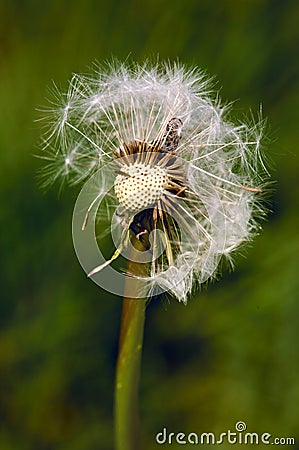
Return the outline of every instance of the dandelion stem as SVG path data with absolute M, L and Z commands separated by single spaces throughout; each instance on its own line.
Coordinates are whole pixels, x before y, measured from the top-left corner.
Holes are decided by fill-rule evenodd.
M 125 294 L 123 302 L 119 344 L 119 348 L 116 373 L 115 398 L 115 418 L 116 450 L 140 450 L 139 439 L 138 391 L 143 341 L 143 334 L 145 318 L 146 298 L 130 298 L 126 297 L 126 292 L 130 291 L 132 294 L 132 286 L 138 296 L 140 287 L 138 279 L 128 278 L 125 288 Z M 128 273 L 140 276 L 147 274 L 148 264 L 142 264 L 132 261 L 128 261 Z M 136 239 L 133 246 L 140 251 L 144 249 L 142 243 Z

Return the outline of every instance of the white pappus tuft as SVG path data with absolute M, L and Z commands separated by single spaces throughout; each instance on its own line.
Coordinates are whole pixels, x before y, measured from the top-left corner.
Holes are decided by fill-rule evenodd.
M 80 183 L 108 163 L 115 162 L 114 191 L 109 193 L 110 202 L 121 218 L 118 225 L 123 231 L 120 245 L 124 246 L 129 235 L 133 233 L 153 255 L 148 274 L 148 280 L 153 294 L 157 286 L 169 291 L 185 303 L 194 283 L 203 283 L 215 274 L 221 257 L 231 258 L 231 253 L 244 242 L 249 240 L 258 229 L 257 220 L 264 215 L 260 200 L 260 194 L 266 170 L 260 156 L 262 125 L 233 124 L 227 119 L 229 110 L 211 96 L 210 82 L 200 70 L 187 70 L 182 64 L 162 62 L 153 65 L 148 62 L 141 65 L 114 62 L 104 67 L 98 67 L 93 75 L 73 75 L 66 95 L 56 94 L 57 99 L 63 103 L 48 109 L 46 120 L 48 127 L 44 137 L 44 145 L 49 162 L 44 172 L 45 184 L 50 184 L 57 179 L 63 179 L 72 184 Z M 157 230 L 163 233 L 163 248 L 162 252 L 152 233 Z M 99 267 L 93 270 L 90 276 L 103 268 Z M 111 261 L 119 254 L 118 249 Z

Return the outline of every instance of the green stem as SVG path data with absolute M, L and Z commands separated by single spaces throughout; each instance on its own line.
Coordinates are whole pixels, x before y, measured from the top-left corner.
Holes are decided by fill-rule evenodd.
M 116 450 L 140 450 L 139 441 L 138 389 L 139 383 L 145 316 L 146 299 L 126 297 L 126 286 L 123 303 L 118 356 L 116 374 L 115 397 L 115 422 L 116 444 Z M 144 275 L 147 269 L 147 265 L 129 261 L 128 266 L 128 272 L 137 275 Z M 128 282 L 132 289 L 132 281 L 137 294 L 139 286 L 139 281 L 131 278 Z M 137 250 L 144 249 L 139 241 L 134 243 Z

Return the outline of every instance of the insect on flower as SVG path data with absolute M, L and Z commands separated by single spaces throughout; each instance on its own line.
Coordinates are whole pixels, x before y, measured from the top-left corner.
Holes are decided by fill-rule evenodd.
M 158 285 L 171 292 L 181 301 L 185 302 L 194 282 L 202 283 L 213 276 L 222 257 L 231 260 L 231 253 L 244 242 L 249 240 L 258 228 L 257 219 L 264 214 L 259 198 L 263 181 L 262 173 L 266 171 L 260 156 L 261 125 L 231 124 L 227 117 L 228 109 L 212 98 L 209 89 L 209 81 L 198 69 L 188 70 L 178 63 L 136 64 L 126 65 L 115 62 L 103 68 L 99 67 L 93 76 L 73 75 L 66 97 L 56 93 L 63 105 L 49 110 L 51 126 L 44 137 L 50 163 L 45 172 L 47 184 L 61 177 L 72 183 L 81 183 L 109 163 L 113 162 L 113 190 L 107 193 L 107 202 L 119 219 L 117 226 L 121 232 L 120 243 L 110 260 L 93 269 L 89 277 L 103 269 L 121 254 L 133 234 L 150 254 L 148 280 L 153 293 Z M 90 211 L 96 202 L 97 196 L 87 209 L 82 231 L 86 228 Z M 105 188 L 105 175 L 100 193 Z

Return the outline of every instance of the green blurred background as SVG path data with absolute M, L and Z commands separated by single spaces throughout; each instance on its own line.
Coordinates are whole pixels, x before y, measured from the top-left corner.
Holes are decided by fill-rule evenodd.
M 150 450 L 162 447 L 155 443 L 155 435 L 165 426 L 169 431 L 222 432 L 233 430 L 237 421 L 246 421 L 248 431 L 268 432 L 275 436 L 294 436 L 299 443 L 299 399 L 298 204 L 299 184 L 298 180 L 299 64 L 299 2 L 290 0 L 174 0 L 170 1 L 62 0 L 1 0 L 0 5 L 1 28 L 0 91 L 1 232 L 0 377 L 0 450 L 109 450 L 113 448 L 113 383 L 121 305 L 120 299 L 107 294 L 86 278 L 75 256 L 71 236 L 71 216 L 78 189 L 65 189 L 59 196 L 55 188 L 44 194 L 38 187 L 35 174 L 42 162 L 32 156 L 40 152 L 38 143 L 41 132 L 36 108 L 47 104 L 48 87 L 54 80 L 63 90 L 72 72 L 85 72 L 94 60 L 102 61 L 112 55 L 124 59 L 130 54 L 136 61 L 159 53 L 161 58 L 180 59 L 184 62 L 200 66 L 216 78 L 223 100 L 235 100 L 235 115 L 239 118 L 250 109 L 255 113 L 263 104 L 263 115 L 268 118 L 267 137 L 264 142 L 266 152 L 272 161 L 272 176 L 277 182 L 271 198 L 271 212 L 262 232 L 243 257 L 238 258 L 235 272 L 225 274 L 222 280 L 197 293 L 185 307 L 175 301 L 152 301 L 148 308 L 141 385 L 141 408 L 144 449 Z

